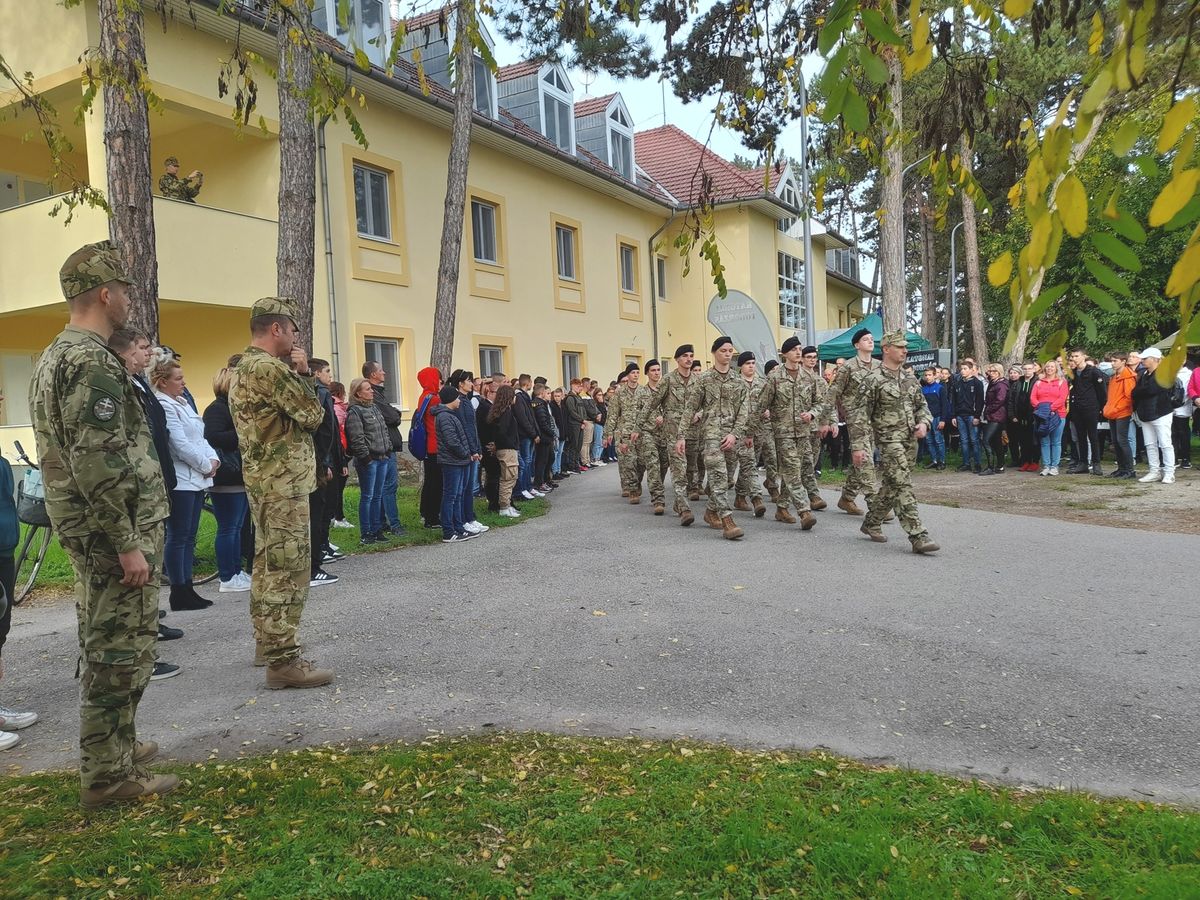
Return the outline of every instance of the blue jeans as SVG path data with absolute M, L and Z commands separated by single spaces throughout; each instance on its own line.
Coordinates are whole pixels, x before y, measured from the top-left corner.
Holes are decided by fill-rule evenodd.
M 245 492 L 229 493 L 215 492 L 210 495 L 217 526 L 215 549 L 219 577 L 220 581 L 228 581 L 242 570 L 242 532 L 248 511 L 248 498 Z
M 398 478 L 398 465 L 395 453 L 389 453 L 387 457 L 382 461 L 385 465 L 385 475 L 380 494 L 382 508 L 380 514 L 378 531 L 385 525 L 396 529 L 400 524 L 397 502 Z
M 603 442 L 604 436 L 603 429 L 600 425 L 596 425 L 594 429 L 594 433 L 591 451 L 591 459 L 594 461 L 602 461 L 604 450 Z
M 514 491 L 518 494 L 524 491 L 528 491 L 532 486 L 532 474 L 535 446 L 532 438 L 520 438 L 520 443 L 518 455 L 518 477 Z
M 1057 467 L 1060 462 L 1062 436 L 1066 419 L 1055 416 L 1056 423 L 1050 434 L 1040 435 L 1041 460 L 1043 468 Z
M 929 426 L 928 432 L 923 444 L 933 463 L 944 464 L 945 460 L 945 446 L 944 433 L 937 428 L 942 419 L 935 416 Z
M 380 459 L 364 462 L 356 459 L 355 464 L 360 486 L 359 522 L 360 534 L 364 536 L 378 533 L 382 529 L 381 506 L 380 499 L 386 483 L 388 466 L 388 459 Z
M 964 465 L 972 466 L 977 468 L 981 466 L 981 452 L 979 426 L 973 423 L 972 416 L 957 415 L 957 421 L 960 437 L 960 443 Z
M 191 584 L 192 580 L 196 536 L 203 505 L 204 490 L 174 490 L 172 494 L 171 512 L 166 524 L 164 551 L 164 564 L 171 585 Z
M 474 521 L 476 517 L 474 505 L 475 495 L 475 488 L 478 484 L 479 461 L 471 461 L 464 469 L 464 477 L 462 495 L 462 516 L 464 522 Z
M 442 465 L 442 481 L 441 523 L 444 537 L 464 533 L 463 504 L 463 497 L 470 467 L 469 465 Z
M 552 474 L 556 475 L 561 474 L 562 468 L 562 460 L 564 449 L 565 449 L 563 440 L 560 438 L 557 442 L 553 453 Z

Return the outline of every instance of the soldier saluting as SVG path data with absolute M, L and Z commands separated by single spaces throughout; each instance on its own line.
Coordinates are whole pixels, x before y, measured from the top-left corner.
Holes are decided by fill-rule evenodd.
M 154 665 L 158 617 L 157 598 L 168 501 L 158 458 L 140 402 L 120 357 L 108 348 L 107 339 L 128 321 L 130 284 L 115 246 L 106 241 L 80 247 L 60 269 L 60 283 L 70 311 L 70 322 L 39 358 L 30 387 L 30 407 L 50 520 L 74 571 L 79 645 L 81 806 L 91 808 L 174 790 L 180 781 L 173 775 L 154 775 L 141 766 L 157 754 L 158 744 L 136 740 L 135 715 Z

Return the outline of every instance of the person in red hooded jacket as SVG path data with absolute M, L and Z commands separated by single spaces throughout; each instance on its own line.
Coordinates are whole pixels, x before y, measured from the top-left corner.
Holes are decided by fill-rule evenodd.
M 423 462 L 424 475 L 420 500 L 420 514 L 426 528 L 441 529 L 440 514 L 442 495 L 442 475 L 437 456 L 438 449 L 434 419 L 435 408 L 440 404 L 438 394 L 442 385 L 441 374 L 437 368 L 427 367 L 418 371 L 417 378 L 422 390 L 417 407 L 418 411 L 425 404 L 424 422 L 427 438 L 427 454 Z

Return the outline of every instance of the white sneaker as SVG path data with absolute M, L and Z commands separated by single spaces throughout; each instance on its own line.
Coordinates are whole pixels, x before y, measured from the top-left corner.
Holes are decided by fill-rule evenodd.
M 1146 474 L 1137 480 L 1141 483 L 1152 483 L 1162 481 L 1164 477 L 1160 469 L 1152 469 Z
M 476 526 L 474 522 L 467 522 L 463 524 L 463 529 L 467 532 L 472 535 L 481 533 Z
M 20 730 L 30 726 L 38 720 L 38 713 L 31 711 L 21 711 L 0 706 L 0 731 L 9 732 Z
M 1049 475 L 1054 476 L 1059 476 L 1059 467 L 1055 466 L 1049 467 Z
M 1050 475 L 1050 471 L 1049 467 L 1044 467 L 1039 474 L 1042 478 Z
M 606 467 L 609 463 L 602 461 L 597 461 L 594 465 L 602 467 Z
M 535 489 L 531 489 L 530 492 L 535 498 L 543 498 L 547 495 L 543 492 L 539 491 Z
M 21 739 L 19 735 L 15 733 L 5 732 L 0 732 L 0 751 L 9 749 L 19 744 Z
M 474 533 L 481 534 L 490 530 L 490 527 L 476 520 L 472 520 L 471 522 L 466 523 L 467 530 L 474 529 Z
M 515 518 L 520 517 L 520 512 L 513 507 L 509 506 L 500 510 L 499 515 L 510 518 Z
M 219 585 L 219 593 L 228 593 L 245 592 L 251 589 L 251 578 L 243 572 L 240 572 L 227 581 L 221 581 Z
M 1161 482 L 1163 484 L 1175 484 L 1175 477 L 1173 473 L 1168 473 L 1163 475 Z M 0 711 L 0 715 L 3 715 L 2 711 Z
M 353 528 L 353 526 L 350 522 L 344 519 L 333 519 L 330 524 L 332 528 L 345 529 Z
M 526 500 L 530 500 L 535 499 L 533 493 L 529 490 L 525 490 L 520 492 L 520 496 Z

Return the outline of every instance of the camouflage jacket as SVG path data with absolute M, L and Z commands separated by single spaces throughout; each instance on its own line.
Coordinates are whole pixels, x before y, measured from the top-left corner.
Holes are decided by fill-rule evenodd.
M 777 436 L 790 436 L 800 440 L 810 437 L 813 428 L 821 424 L 824 411 L 824 383 L 819 377 L 814 378 L 801 366 L 794 376 L 789 373 L 784 365 L 779 365 L 766 379 L 765 385 L 759 395 L 753 415 L 759 417 L 766 411 L 770 412 L 769 423 Z M 808 423 L 799 419 L 802 413 L 810 413 L 813 417 Z
M 638 410 L 637 395 L 639 388 L 631 389 L 623 385 L 617 389 L 608 405 L 607 421 L 604 425 L 604 438 L 619 443 L 625 443 L 631 434 L 637 430 L 637 414 Z
M 696 382 L 696 376 L 685 379 L 679 374 L 678 369 L 674 369 L 660 381 L 659 390 L 642 406 L 639 419 L 639 431 L 654 431 L 654 420 L 661 416 L 663 420 L 659 433 L 660 439 L 671 441 L 675 439 L 675 427 L 681 416 L 688 397 Z M 688 438 L 698 438 L 698 423 L 688 430 Z
M 34 371 L 29 398 L 38 455 L 45 487 L 47 511 L 56 531 L 63 536 L 107 535 L 117 553 L 139 548 L 138 529 L 164 520 L 170 512 L 160 464 L 140 400 L 120 358 L 108 348 L 99 334 L 69 324 L 42 354 Z
M 159 180 L 159 188 L 161 196 L 194 203 L 194 199 L 202 189 L 198 179 L 182 178 L 168 173 L 161 176 Z
M 316 488 L 313 434 L 324 421 L 324 409 L 317 398 L 314 378 L 297 375 L 290 366 L 259 348 L 251 346 L 247 348 L 234 372 L 229 392 L 229 403 L 243 459 L 243 476 L 248 493 L 252 495 L 296 498 L 307 496 Z
M 664 445 L 673 437 L 673 433 L 666 424 L 665 416 L 663 424 L 658 424 L 655 420 L 660 413 L 647 415 L 647 411 L 659 404 L 659 399 L 666 395 L 666 380 L 659 380 L 657 387 L 652 387 L 649 383 L 638 386 L 634 396 L 635 407 L 634 430 Z
M 745 380 L 736 368 L 732 367 L 723 375 L 713 367 L 692 378 L 695 382 L 677 426 L 676 440 L 720 441 L 729 433 L 739 438 L 746 435 L 749 412 L 748 392 Z M 702 413 L 698 436 L 694 437 L 688 434 L 696 411 Z
M 872 436 L 877 443 L 899 442 L 910 443 L 915 439 L 913 431 L 920 424 L 931 425 L 932 418 L 919 382 L 915 377 L 905 375 L 902 369 L 893 372 L 881 366 L 873 371 L 863 380 L 853 403 L 847 405 L 847 424 L 851 426 L 851 450 L 870 450 Z
M 834 411 L 840 402 L 845 414 L 847 426 L 851 429 L 852 439 L 856 427 L 854 423 L 853 406 L 858 402 L 861 386 L 868 375 L 880 369 L 881 363 L 873 358 L 866 365 L 855 356 L 844 364 L 838 371 L 829 389 L 827 401 L 830 409 Z
M 806 379 L 812 384 L 811 388 L 817 400 L 817 418 L 812 424 L 817 427 L 828 426 L 838 421 L 838 415 L 835 405 L 830 402 L 831 389 L 829 385 L 821 374 L 815 369 L 807 369 L 802 365 L 800 371 L 801 379 Z
M 748 405 L 747 418 L 747 433 L 759 440 L 771 431 L 771 423 L 763 418 L 760 412 L 756 411 L 758 403 L 767 382 L 767 378 L 757 372 L 752 380 L 746 383 L 748 392 L 747 401 Z

